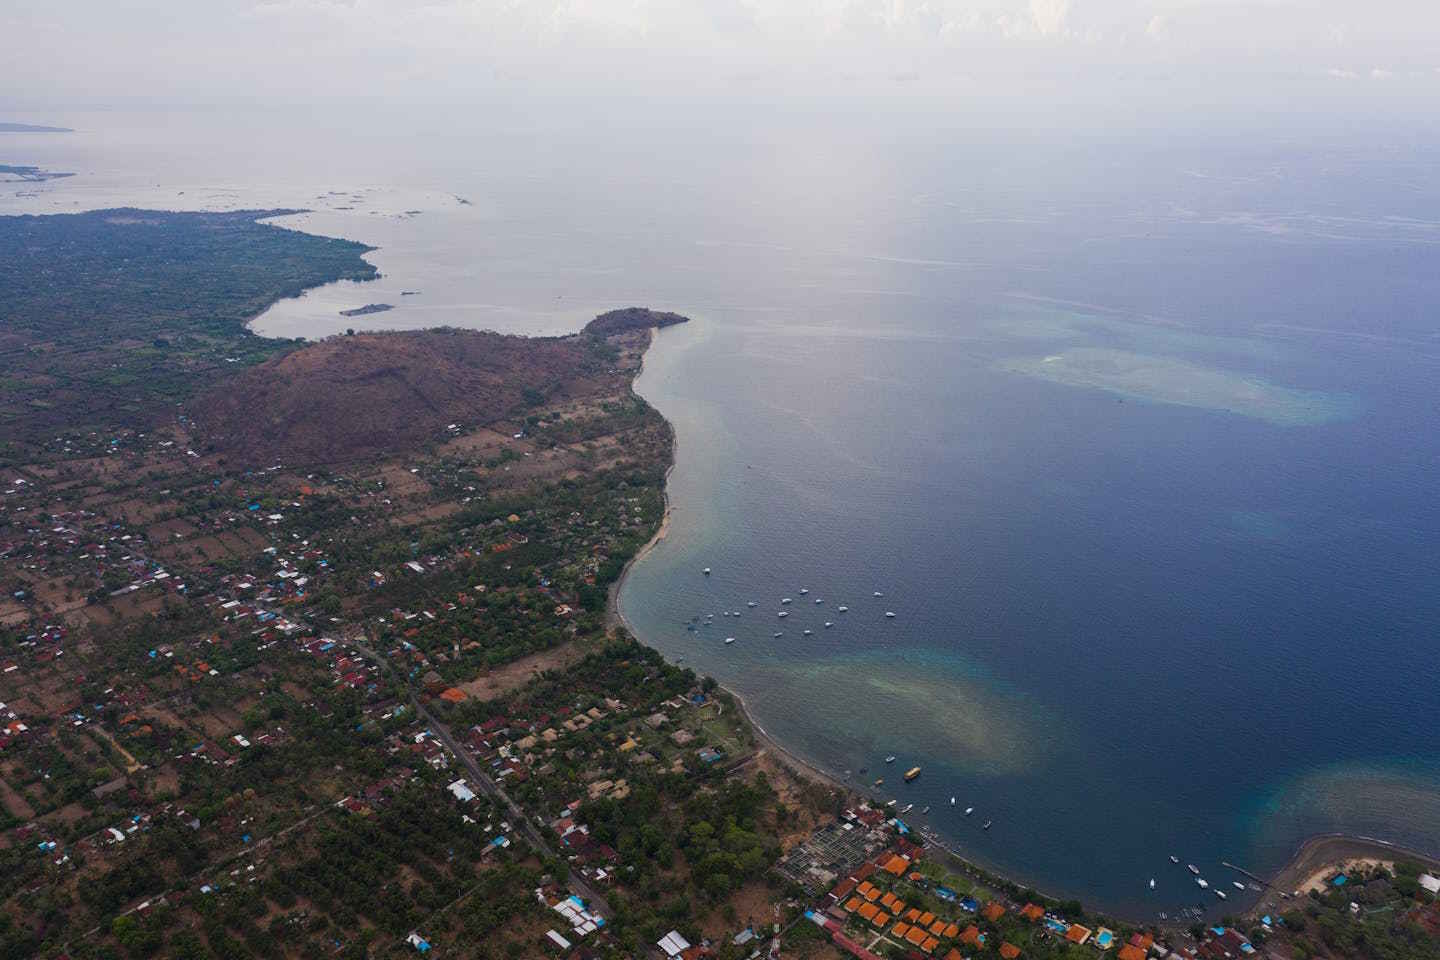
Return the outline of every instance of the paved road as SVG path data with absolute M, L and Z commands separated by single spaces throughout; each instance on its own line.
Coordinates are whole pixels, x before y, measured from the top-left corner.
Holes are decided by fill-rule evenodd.
M 412 705 L 442 744 L 456 756 L 472 779 L 486 794 L 502 803 L 509 812 L 512 825 L 523 833 L 534 848 L 547 857 L 559 859 L 521 807 L 510 798 L 501 785 L 487 774 L 470 751 L 455 739 L 448 727 L 437 719 L 424 705 L 406 680 L 400 678 L 386 658 L 352 637 L 348 642 L 377 663 L 406 687 Z M 570 889 L 585 901 L 591 910 L 609 918 L 614 915 L 607 900 L 577 874 L 573 874 L 568 882 Z

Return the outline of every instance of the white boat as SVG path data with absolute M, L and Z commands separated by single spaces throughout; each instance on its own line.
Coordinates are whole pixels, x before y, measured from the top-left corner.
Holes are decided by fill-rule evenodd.
M 1149 889 L 1154 890 L 1156 885 L 1156 880 L 1152 877 L 1149 881 Z
M 788 617 L 788 612 L 782 611 L 777 614 L 778 618 L 783 618 Z
M 1196 866 L 1192 864 L 1187 864 L 1187 869 L 1194 875 L 1199 876 L 1200 872 Z
M 950 799 L 950 803 L 953 807 L 956 803 L 956 798 L 957 797 L 953 796 Z
M 1224 891 L 1217 889 L 1213 891 L 1217 897 L 1223 900 L 1228 900 L 1228 895 Z
M 783 631 L 773 633 L 773 638 L 779 638 L 783 636 Z
M 983 824 L 982 829 L 988 831 L 991 827 L 994 821 L 988 820 Z
M 833 622 L 827 621 L 823 624 L 826 629 L 833 627 Z
M 703 575 L 709 576 L 711 573 L 711 568 L 706 567 L 702 570 Z
M 901 814 L 908 814 L 913 808 L 913 803 L 910 803 L 905 807 L 901 809 Z
M 809 629 L 804 629 L 801 635 L 808 636 L 813 635 L 813 631 Z
M 964 815 L 968 817 L 973 814 L 974 810 L 973 806 L 971 807 L 967 807 L 965 811 L 964 810 Z
M 724 641 L 725 644 L 732 644 L 736 641 L 734 637 L 727 637 Z
M 817 605 L 820 605 L 824 603 L 824 600 L 820 598 L 816 598 L 813 602 Z
M 887 611 L 885 614 L 885 618 L 890 618 L 892 619 L 896 617 L 895 613 L 891 611 Z
M 1196 878 L 1196 882 L 1199 887 L 1203 889 L 1208 889 L 1209 885 L 1207 881 L 1203 878 Z
M 928 805 L 922 809 L 922 815 L 928 814 L 930 810 L 930 806 Z
M 885 758 L 885 762 L 888 764 L 895 762 L 896 758 L 895 755 L 889 755 Z
M 755 601 L 751 601 L 747 603 L 747 607 L 754 608 L 759 604 Z
M 839 612 L 843 613 L 848 611 L 848 606 L 842 605 L 838 607 Z
M 1171 855 L 1169 858 L 1172 863 L 1178 865 L 1180 862 L 1177 856 Z
M 1241 882 L 1237 881 L 1232 881 L 1232 885 L 1238 889 L 1242 891 L 1246 889 L 1245 884 Z
M 810 591 L 806 588 L 800 588 L 799 592 L 801 596 L 807 595 Z
M 875 591 L 872 595 L 877 598 L 883 597 L 883 593 L 879 591 Z
M 782 605 L 788 605 L 792 603 L 792 598 L 785 597 L 781 601 Z
M 896 804 L 897 801 L 895 799 L 891 799 L 886 805 L 887 808 L 893 808 Z

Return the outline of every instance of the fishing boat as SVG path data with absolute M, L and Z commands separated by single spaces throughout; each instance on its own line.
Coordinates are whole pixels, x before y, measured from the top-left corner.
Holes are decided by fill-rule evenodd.
M 972 815 L 974 811 L 974 806 L 965 808 L 964 815 L 968 817 Z
M 1209 885 L 1207 881 L 1203 878 L 1196 878 L 1196 882 L 1199 887 L 1203 889 L 1208 889 Z
M 887 611 L 885 614 L 885 618 L 890 618 L 892 619 L 896 617 L 895 613 L 891 611 Z
M 910 802 L 906 807 L 902 808 L 901 813 L 904 814 L 908 814 L 913 808 L 914 804 Z
M 883 593 L 879 591 L 875 591 L 872 595 L 877 598 L 883 597 Z
M 848 612 L 848 606 L 840 605 L 837 610 L 841 613 Z
M 759 604 L 755 601 L 751 601 L 747 603 L 747 607 L 754 608 Z
M 786 597 L 781 600 L 782 605 L 788 605 L 792 603 L 792 598 Z
M 1245 884 L 1241 882 L 1237 881 L 1232 881 L 1232 885 L 1236 888 L 1242 891 L 1246 889 Z
M 801 588 L 798 593 L 803 596 L 808 594 L 809 590 L 806 588 Z
M 783 635 L 783 631 L 778 631 L 772 634 L 772 638 L 781 638 Z
M 801 632 L 805 636 L 809 636 L 813 634 L 813 631 L 809 629 L 806 629 Z
M 922 815 L 927 815 L 930 810 L 930 806 L 926 805 L 922 810 Z
M 1169 858 L 1172 864 L 1179 864 L 1180 862 L 1177 856 L 1171 855 Z
M 781 611 L 776 615 L 780 618 L 784 618 L 789 616 L 788 611 Z
M 824 628 L 828 629 L 833 627 L 833 622 L 827 621 L 824 624 Z
M 1215 888 L 1214 892 L 1217 897 L 1223 900 L 1228 900 L 1228 895 L 1223 891 Z
M 727 637 L 724 641 L 725 644 L 732 644 L 736 641 L 734 637 Z
M 895 762 L 896 758 L 895 755 L 889 755 L 885 758 L 885 762 L 888 764 Z
M 1149 889 L 1154 890 L 1156 886 L 1156 881 L 1152 876 L 1148 883 Z
M 711 568 L 705 567 L 702 571 L 703 575 L 707 576 L 711 575 Z
M 1187 869 L 1194 875 L 1199 876 L 1200 872 L 1196 866 L 1192 864 L 1187 864 Z
M 908 770 L 904 775 L 904 780 L 907 782 L 911 782 L 917 778 L 921 773 L 921 767 L 917 766 Z
M 983 824 L 982 829 L 987 831 L 991 828 L 993 821 L 988 820 Z

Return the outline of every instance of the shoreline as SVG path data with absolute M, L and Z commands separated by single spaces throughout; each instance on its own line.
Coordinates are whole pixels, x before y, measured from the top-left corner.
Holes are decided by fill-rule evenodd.
M 1253 920 L 1268 912 L 1282 912 L 1281 905 L 1305 899 L 1295 893 L 1316 875 L 1356 861 L 1392 863 L 1400 859 L 1416 860 L 1440 875 L 1440 857 L 1374 838 L 1332 833 L 1305 837 L 1287 862 L 1270 873 L 1259 899 L 1240 916 Z M 735 702 L 754 734 L 757 753 L 768 752 L 795 778 L 869 802 L 878 802 L 876 798 L 781 744 L 756 718 L 742 694 L 720 683 L 717 687 Z M 620 609 L 619 596 L 633 568 L 669 536 L 673 505 L 668 486 L 678 458 L 674 448 L 664 476 L 662 520 L 654 535 L 632 556 L 607 594 L 606 630 L 622 627 L 638 641 L 645 644 Z M 951 848 L 935 831 L 925 828 L 913 831 L 923 838 L 927 847 L 942 852 L 949 866 L 984 882 L 1007 884 L 1032 891 L 1051 902 L 1063 899 L 1014 877 L 1003 875 Z M 1128 918 L 1099 909 L 1097 913 L 1155 930 L 1182 930 L 1186 926 L 1183 922 Z M 654 344 L 659 328 L 652 327 L 636 380 L 643 373 L 644 358 Z M 1287 901 L 1275 895 L 1282 891 L 1291 896 Z M 671 424 L 673 442 L 679 444 Z M 1079 898 L 1093 909 L 1084 897 Z

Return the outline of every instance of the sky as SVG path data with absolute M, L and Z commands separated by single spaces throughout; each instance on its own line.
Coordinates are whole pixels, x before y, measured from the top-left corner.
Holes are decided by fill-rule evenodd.
M 1246 109 L 1360 112 L 1375 105 L 1416 112 L 1440 97 L 1440 4 L 1428 0 L 536 0 L 60 0 L 0 5 L 0 104 L 13 110 L 114 102 L 319 101 L 342 98 L 448 101 L 517 94 L 604 97 L 739 97 L 758 102 L 796 98 L 872 97 L 899 101 L 936 98 L 1003 111 L 1049 104 L 1057 114 L 1077 103 L 1149 110 Z

